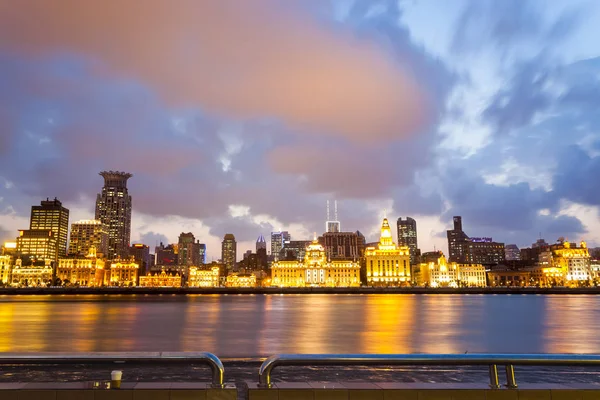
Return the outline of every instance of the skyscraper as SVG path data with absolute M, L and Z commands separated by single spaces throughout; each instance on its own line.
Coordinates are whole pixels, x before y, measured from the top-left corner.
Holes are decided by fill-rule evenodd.
M 237 258 L 237 245 L 234 234 L 227 233 L 224 237 L 222 244 L 222 262 L 224 266 L 227 273 L 233 271 Z
M 497 265 L 505 261 L 505 247 L 504 243 L 494 242 L 491 237 L 469 237 L 462 229 L 462 218 L 458 216 L 453 217 L 454 229 L 447 231 L 448 245 L 450 256 L 449 261 L 465 264 Z
M 109 238 L 107 259 L 115 259 L 119 257 L 127 257 L 129 249 L 131 230 L 132 197 L 128 194 L 127 183 L 128 179 L 134 175 L 128 173 L 115 171 L 103 171 L 99 173 L 105 180 L 102 192 L 97 195 L 95 218 L 107 226 Z
M 417 237 L 417 226 L 416 221 L 412 218 L 408 217 L 404 221 L 401 216 L 397 221 L 398 246 L 405 246 L 409 247 L 410 251 L 410 264 L 415 265 L 420 252 L 418 248 Z
M 276 259 L 278 258 L 281 251 L 284 247 L 286 242 L 290 242 L 291 238 L 290 234 L 286 231 L 282 231 L 278 232 L 271 232 L 271 256 Z
M 101 253 L 105 258 L 108 251 L 108 228 L 98 220 L 81 220 L 71 224 L 71 230 L 69 242 L 69 255 L 84 256 L 88 254 L 91 247 L 95 247 L 97 254 Z
M 261 234 L 258 238 L 256 242 L 256 251 L 258 252 L 259 249 L 266 249 L 267 246 L 266 241 L 263 235 Z
M 205 263 L 206 246 L 195 239 L 194 235 L 190 232 L 186 233 L 181 233 L 178 242 L 178 265 L 193 266 L 199 266 Z
M 331 233 L 334 232 L 341 232 L 341 225 L 339 221 L 338 220 L 337 205 L 337 201 L 334 201 L 334 218 L 335 219 L 331 220 L 330 215 L 330 204 L 328 199 L 327 204 L 327 215 L 326 228 L 325 232 Z
M 149 272 L 151 265 L 150 255 L 150 251 L 149 246 L 140 243 L 136 243 L 131 246 L 129 255 L 133 257 L 135 262 L 139 267 L 139 275 L 144 276 Z
M 32 206 L 31 211 L 30 226 L 30 230 L 51 230 L 57 247 L 57 257 L 65 257 L 67 253 L 67 241 L 69 225 L 69 210 L 62 206 L 61 202 L 55 198 L 52 200 L 47 199 L 38 206 Z

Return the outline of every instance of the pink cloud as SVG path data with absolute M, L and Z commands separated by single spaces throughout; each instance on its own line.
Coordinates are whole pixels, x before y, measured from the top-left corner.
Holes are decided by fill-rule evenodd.
M 427 98 L 414 81 L 385 51 L 373 43 L 359 39 L 348 32 L 319 24 L 299 2 L 267 0 L 240 1 L 234 0 L 205 1 L 187 0 L 118 0 L 101 1 L 59 0 L 51 1 L 21 0 L 16 4 L 9 0 L 0 0 L 0 48 L 37 55 L 68 51 L 86 54 L 98 61 L 98 73 L 135 78 L 151 84 L 170 105 L 198 105 L 210 111 L 237 118 L 260 117 L 275 117 L 296 128 L 342 136 L 360 142 L 404 136 L 419 131 L 428 120 Z

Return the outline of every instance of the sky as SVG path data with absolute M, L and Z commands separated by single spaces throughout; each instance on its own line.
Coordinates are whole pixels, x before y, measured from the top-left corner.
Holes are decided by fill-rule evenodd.
M 453 215 L 462 215 L 465 233 L 526 247 L 542 236 L 550 243 L 562 237 L 600 247 L 600 187 L 597 183 L 600 167 L 600 2 L 589 0 L 452 0 L 286 0 L 220 1 L 168 0 L 55 0 L 51 2 L 0 0 L 0 240 L 10 240 L 28 226 L 30 207 L 48 197 L 57 197 L 70 211 L 70 221 L 93 218 L 96 195 L 102 188 L 101 170 L 118 170 L 132 173 L 128 187 L 133 199 L 132 240 L 154 246 L 160 241 L 174 243 L 181 232 L 190 232 L 207 245 L 209 260 L 220 258 L 220 242 L 225 233 L 234 233 L 238 242 L 238 259 L 263 234 L 287 229 L 295 240 L 309 239 L 325 230 L 326 200 L 337 200 L 342 231 L 361 231 L 369 241 L 377 240 L 382 217 L 415 217 L 421 251 L 447 250 L 446 229 L 450 229 Z

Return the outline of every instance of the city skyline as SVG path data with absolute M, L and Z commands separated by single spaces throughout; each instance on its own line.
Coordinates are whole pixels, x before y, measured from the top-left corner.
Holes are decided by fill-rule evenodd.
M 344 231 L 360 231 L 371 240 L 377 237 L 379 217 L 386 208 L 391 219 L 410 216 L 418 222 L 418 243 L 420 250 L 447 249 L 446 231 L 452 229 L 452 216 L 463 216 L 469 236 L 490 236 L 509 245 L 528 246 L 541 234 L 549 243 L 564 235 L 573 241 L 586 240 L 592 247 L 600 245 L 599 195 L 592 181 L 598 170 L 597 73 L 600 53 L 594 41 L 600 4 L 584 1 L 554 2 L 522 1 L 438 2 L 288 1 L 257 0 L 250 5 L 224 2 L 158 2 L 148 7 L 145 19 L 136 18 L 136 1 L 125 0 L 117 6 L 98 1 L 88 2 L 89 14 L 69 0 L 47 3 L 27 1 L 0 14 L 0 157 L 0 240 L 10 240 L 29 225 L 30 206 L 46 198 L 58 198 L 70 211 L 70 221 L 93 219 L 98 170 L 121 170 L 135 175 L 127 187 L 134 199 L 131 240 L 153 247 L 159 242 L 176 243 L 180 232 L 191 232 L 208 246 L 208 260 L 218 258 L 224 234 L 234 233 L 240 254 L 254 248 L 257 235 L 288 230 L 294 240 L 308 239 L 323 229 L 326 200 L 338 200 L 340 225 Z M 43 17 L 47 24 L 35 26 L 25 22 Z M 110 19 L 114 12 L 125 17 L 116 22 Z M 69 22 L 77 15 L 83 19 L 75 26 Z M 108 25 L 117 37 L 105 37 Z

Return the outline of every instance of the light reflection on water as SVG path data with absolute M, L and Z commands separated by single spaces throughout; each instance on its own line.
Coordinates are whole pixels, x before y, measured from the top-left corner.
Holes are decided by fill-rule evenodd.
M 132 296 L 0 296 L 0 352 L 43 351 L 210 351 L 221 357 L 254 357 L 280 353 L 465 353 L 491 352 L 504 353 L 592 353 L 600 351 L 600 297 L 583 295 L 532 296 L 528 295 L 352 295 Z

